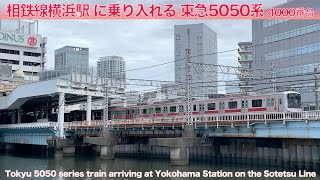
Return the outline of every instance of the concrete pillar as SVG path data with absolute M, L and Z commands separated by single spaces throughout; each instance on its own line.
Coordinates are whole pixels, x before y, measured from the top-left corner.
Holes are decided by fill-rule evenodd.
M 101 146 L 100 151 L 100 158 L 102 159 L 109 160 L 113 160 L 114 158 L 114 146 L 110 145 L 108 146 Z
M 283 152 L 283 165 L 287 167 L 291 166 L 290 165 L 290 156 L 289 151 L 290 153 L 289 148 L 286 144 L 283 144 L 283 150 L 282 148 Z
M 64 132 L 64 118 L 65 102 L 65 93 L 59 93 L 59 103 L 58 118 L 59 133 L 59 137 L 61 138 L 65 137 Z
M 18 109 L 18 117 L 17 124 L 20 124 L 21 123 L 22 115 L 22 110 L 20 106 Z
M 297 145 L 297 156 L 298 168 L 301 169 L 303 168 L 304 164 L 304 149 L 303 145 Z
M 277 148 L 276 150 L 277 156 L 276 160 L 277 162 L 276 161 L 277 165 L 278 166 L 280 167 L 283 166 L 283 148 Z
M 310 170 L 312 166 L 312 150 L 311 146 L 307 145 L 304 145 L 304 156 L 305 168 L 308 170 Z
M 290 166 L 292 167 L 296 167 L 297 165 L 297 146 L 293 144 L 292 144 L 290 145 L 289 146 L 290 162 Z
M 37 122 L 37 117 L 38 113 L 37 112 L 37 108 L 35 108 L 34 111 L 34 121 Z
M 179 166 L 188 165 L 189 163 L 189 151 L 187 147 L 172 147 L 170 150 L 170 156 L 171 164 L 174 165 Z
M 55 159 L 60 160 L 64 159 L 63 158 L 63 151 L 62 151 L 58 149 L 56 150 L 55 151 L 54 155 Z
M 43 107 L 41 107 L 40 110 L 40 115 L 39 113 L 40 117 L 38 118 L 43 119 L 43 113 L 44 115 Z
M 14 144 L 5 144 L 5 150 L 8 151 L 13 151 L 14 149 Z
M 91 111 L 92 107 L 91 109 L 92 101 L 92 97 L 93 96 L 89 95 L 87 97 L 87 102 L 86 117 L 86 121 L 91 121 Z
M 272 165 L 276 165 L 277 163 L 277 148 L 270 148 L 270 164 Z
M 264 147 L 263 151 L 264 157 L 264 163 L 265 165 L 269 165 L 270 163 L 270 148 L 268 147 Z
M 319 147 L 315 145 L 313 145 L 311 151 L 312 149 L 312 156 L 313 170 L 317 170 L 319 166 Z
M 63 147 L 63 156 L 75 156 L 75 146 L 70 146 L 68 147 Z
M 100 155 L 101 150 L 101 146 L 98 145 L 93 147 L 93 151 L 94 151 L 96 155 Z
M 11 124 L 15 124 L 16 122 L 16 110 L 12 110 L 11 117 Z
M 264 148 L 262 147 L 258 147 L 258 159 L 259 163 L 257 164 L 262 165 L 263 165 L 264 154 L 263 151 L 264 153 Z

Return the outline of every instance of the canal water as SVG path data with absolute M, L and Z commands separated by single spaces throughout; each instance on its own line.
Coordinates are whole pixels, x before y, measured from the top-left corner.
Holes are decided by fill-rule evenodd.
M 285 169 L 274 168 L 271 166 L 261 166 L 241 164 L 236 165 L 232 164 L 221 164 L 203 163 L 199 161 L 193 161 L 187 166 L 171 166 L 169 159 L 150 159 L 128 158 L 117 158 L 114 160 L 102 160 L 96 156 L 86 156 L 86 155 L 71 157 L 55 158 L 54 156 L 38 155 L 21 155 L 5 153 L 7 154 L 0 154 L 0 180 L 7 179 L 22 179 L 23 175 L 33 177 L 24 177 L 24 179 L 56 179 L 61 180 L 68 179 L 72 180 L 77 179 L 109 179 L 115 180 L 138 179 L 160 179 L 184 180 L 193 179 L 203 180 L 210 179 L 241 179 L 245 180 L 260 179 L 270 179 L 270 177 L 264 177 L 267 176 L 273 176 L 276 171 L 280 173 L 276 174 L 279 176 Z M 297 177 L 275 177 L 271 179 L 288 179 L 292 180 L 303 179 L 307 180 L 312 179 L 319 179 L 320 172 L 312 172 L 317 174 L 315 178 L 309 177 L 303 177 L 306 173 L 302 171 L 299 178 L 298 170 L 293 169 L 289 170 L 286 170 L 287 176 L 296 174 Z M 255 172 L 257 176 L 260 171 L 262 177 L 249 177 L 248 171 Z M 7 177 L 10 176 L 19 176 L 21 177 Z M 246 176 L 244 177 L 234 177 L 236 176 Z M 159 173 L 159 177 L 157 177 L 157 172 Z M 220 175 L 220 178 L 215 177 Z M 118 176 L 116 177 L 109 177 L 111 176 Z M 50 176 L 46 178 L 45 176 Z

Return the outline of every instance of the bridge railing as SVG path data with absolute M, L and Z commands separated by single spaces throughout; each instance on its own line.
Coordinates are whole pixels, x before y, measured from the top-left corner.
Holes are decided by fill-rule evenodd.
M 15 128 L 19 129 L 26 128 L 54 128 L 58 126 L 57 122 L 32 122 L 34 123 L 29 123 L 13 124 L 8 124 L 0 125 L 0 129 L 4 129 L 9 128 L 13 129 Z
M 83 128 L 99 128 L 103 126 L 103 121 L 74 121 L 72 122 L 65 122 L 64 124 L 64 128 L 70 129 Z
M 305 111 L 301 112 L 278 112 L 258 113 L 236 114 L 211 115 L 197 115 L 193 116 L 193 121 L 195 124 L 208 123 L 216 123 L 214 124 L 221 123 L 221 124 L 225 123 L 246 124 L 260 122 L 280 121 L 284 121 L 289 120 L 289 121 L 298 120 L 298 121 L 305 120 L 320 120 L 320 111 Z M 174 123 L 186 123 L 186 116 L 180 116 L 178 117 L 152 118 L 130 119 L 112 119 L 112 126 L 121 126 L 126 125 L 124 126 L 137 125 L 150 125 L 154 124 L 154 125 Z

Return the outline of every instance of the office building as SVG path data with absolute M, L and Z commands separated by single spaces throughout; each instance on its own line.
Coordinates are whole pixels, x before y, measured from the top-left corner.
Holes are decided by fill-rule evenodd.
M 276 73 L 275 78 L 254 79 L 254 90 L 260 93 L 266 93 L 276 91 L 293 90 L 302 93 L 302 102 L 305 107 L 314 106 L 315 102 L 314 82 L 314 69 L 320 67 L 320 20 L 278 20 L 253 20 L 253 64 L 252 63 L 254 69 L 268 70 Z M 295 0 L 279 6 L 280 7 L 290 7 L 294 8 L 307 7 L 313 8 L 316 13 L 320 9 L 318 1 L 299 1 Z
M 125 79 L 126 75 L 125 71 L 126 69 L 125 65 L 125 61 L 123 57 L 117 56 L 108 56 L 104 57 L 100 57 L 98 62 L 97 63 L 97 72 L 98 76 L 102 77 L 115 78 Z
M 191 62 L 193 63 L 210 64 L 217 65 L 217 33 L 204 24 L 202 23 L 200 24 L 176 25 L 174 27 L 174 41 L 175 69 L 175 83 L 179 84 L 186 83 L 186 49 L 191 49 Z M 207 98 L 211 94 L 217 94 L 217 84 L 218 76 L 216 72 L 210 71 L 197 71 L 191 66 L 191 74 L 192 78 L 191 80 L 193 95 L 196 98 Z
M 72 68 L 73 69 L 82 69 L 85 71 L 86 71 L 89 65 L 89 49 L 87 48 L 70 46 L 66 46 L 59 49 L 55 50 L 55 70 L 63 70 Z
M 42 36 L 38 34 L 38 28 L 37 21 L 5 20 L 0 20 L 0 65 L 9 65 L 11 70 L 11 74 L 17 74 L 26 80 L 35 81 L 39 79 L 38 77 L 39 73 L 45 71 L 45 64 L 47 60 L 46 54 L 47 50 L 46 43 L 47 45 L 47 38 Z M 8 77 L 8 72 L 6 74 Z
M 252 81 L 252 77 L 250 74 L 251 71 L 252 73 L 253 52 L 252 49 L 252 42 L 239 42 L 238 45 L 239 46 L 238 53 L 239 54 L 238 61 L 240 65 L 241 68 L 240 73 L 241 73 L 238 78 L 239 78 L 240 84 L 239 82 L 240 93 L 244 93 L 243 94 L 252 92 L 253 90 Z

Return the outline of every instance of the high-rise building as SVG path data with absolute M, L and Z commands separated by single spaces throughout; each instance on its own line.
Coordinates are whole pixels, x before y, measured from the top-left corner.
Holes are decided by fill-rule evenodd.
M 252 77 L 251 75 L 250 77 L 248 72 L 252 72 L 253 50 L 252 52 L 252 42 L 239 42 L 238 45 L 239 46 L 238 53 L 239 54 L 238 61 L 239 62 L 241 66 L 239 67 L 243 68 L 239 77 L 240 82 L 239 85 L 240 89 L 240 93 L 249 93 L 253 91 L 252 81 Z
M 88 68 L 89 64 L 89 50 L 88 48 L 69 46 L 65 46 L 65 47 L 55 50 L 55 70 L 64 70 L 69 68 L 84 69 L 86 70 Z
M 204 24 L 202 23 L 200 24 L 176 25 L 174 27 L 174 34 L 175 42 L 174 40 L 175 56 L 175 83 L 186 83 L 186 49 L 191 49 L 191 62 L 196 63 L 217 65 L 217 33 Z M 218 76 L 216 72 L 215 73 L 207 71 L 197 71 L 191 67 L 191 74 L 192 78 L 191 81 L 192 89 L 194 97 L 198 97 L 207 98 L 211 94 L 217 94 L 218 90 L 217 85 Z
M 101 77 L 111 78 L 115 80 L 112 86 L 117 89 L 117 92 L 121 93 L 125 91 L 126 74 L 125 70 L 126 70 L 124 58 L 119 56 L 106 56 L 104 57 L 100 57 L 98 62 L 97 60 L 97 74 L 100 78 Z
M 97 63 L 97 72 L 98 76 L 102 77 L 115 78 L 125 79 L 126 75 L 125 70 L 126 69 L 125 65 L 125 61 L 123 57 L 117 56 L 108 56 L 104 57 L 100 57 L 98 62 Z
M 273 20 L 253 20 L 253 69 L 270 70 L 276 73 L 275 78 L 267 78 L 263 80 L 255 80 L 254 85 L 254 89 L 258 92 L 266 92 L 292 90 L 302 93 L 302 101 L 305 106 L 313 106 L 315 103 L 315 96 L 314 87 L 315 83 L 314 78 L 314 69 L 320 67 L 320 20 Z M 313 8 L 315 13 L 320 10 L 319 3 L 318 1 L 301 1 L 295 0 L 279 6 L 279 7 L 292 8 L 308 7 Z
M 26 80 L 34 81 L 39 79 L 38 74 L 45 70 L 45 64 L 47 60 L 46 54 L 47 50 L 46 44 L 48 39 L 38 34 L 38 28 L 37 21 L 8 20 L 0 20 L 0 65 L 9 65 L 12 73 L 17 74 L 22 78 Z M 8 77 L 8 72 L 6 74 Z

